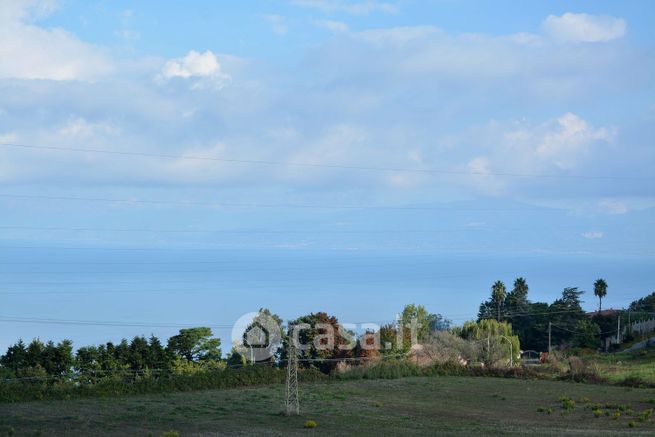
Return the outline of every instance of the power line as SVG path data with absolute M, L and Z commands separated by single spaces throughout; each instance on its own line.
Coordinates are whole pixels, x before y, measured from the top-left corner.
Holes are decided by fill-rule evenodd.
M 151 322 L 146 323 L 134 322 L 128 322 L 110 321 L 62 319 L 40 318 L 5 316 L 0 316 L 0 322 L 24 323 L 33 324 L 77 325 L 84 326 L 104 326 L 127 327 L 158 328 L 186 328 L 202 326 L 224 330 L 233 328 L 233 325 L 222 325 L 198 323 L 192 324 L 169 323 Z
M 515 212 L 526 211 L 557 212 L 560 210 L 530 207 L 528 208 L 486 208 L 481 207 L 475 208 L 446 207 L 426 206 L 397 206 L 375 205 L 339 205 L 319 204 L 253 203 L 215 202 L 162 200 L 130 199 L 68 196 L 38 195 L 17 194 L 9 193 L 0 193 L 0 197 L 22 199 L 58 200 L 73 201 L 98 202 L 139 204 L 194 206 L 224 207 L 229 208 L 285 208 L 318 209 L 379 210 L 429 210 L 448 211 L 452 210 L 457 211 L 508 211 Z
M 518 173 L 506 172 L 487 172 L 465 171 L 433 169 L 402 168 L 398 167 L 380 167 L 356 165 L 315 163 L 286 161 L 239 159 L 199 156 L 181 155 L 129 151 L 122 151 L 71 147 L 30 145 L 13 143 L 0 143 L 0 146 L 5 147 L 46 150 L 68 152 L 94 153 L 128 157 L 132 156 L 161 158 L 168 159 L 209 161 L 229 163 L 257 165 L 338 169 L 345 170 L 383 172 L 397 172 L 450 175 L 485 176 L 495 176 L 525 178 L 570 179 L 607 180 L 651 180 L 655 178 L 651 177 L 627 176 L 551 174 Z
M 291 230 L 233 229 L 170 229 L 136 228 L 109 228 L 75 227 L 32 226 L 12 225 L 0 226 L 0 230 L 6 229 L 11 230 L 61 231 L 68 232 L 128 232 L 151 233 L 206 233 L 229 234 L 348 234 L 383 234 L 416 233 L 422 234 L 437 233 L 464 232 L 486 231 L 491 232 L 535 232 L 535 229 L 523 228 L 499 228 L 471 227 L 444 229 L 381 229 L 359 230 L 327 230 L 323 229 Z M 569 226 L 563 226 L 560 228 L 577 228 L 580 226 L 574 225 Z
M 147 328 L 176 328 L 207 327 L 219 330 L 232 330 L 234 325 L 203 323 L 178 323 L 156 322 L 125 322 L 117 321 L 95 320 L 59 319 L 31 317 L 5 316 L 0 316 L 0 322 L 48 325 L 48 324 L 61 325 L 90 326 L 134 327 Z M 380 326 L 390 323 L 394 323 L 396 321 L 381 321 L 354 322 L 343 322 L 347 324 L 361 325 L 368 324 L 376 324 Z

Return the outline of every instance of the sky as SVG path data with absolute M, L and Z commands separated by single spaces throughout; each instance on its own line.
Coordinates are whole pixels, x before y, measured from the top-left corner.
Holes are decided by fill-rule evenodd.
M 143 333 L 172 334 L 178 326 L 157 327 L 155 322 L 228 325 L 244 313 L 267 305 L 286 318 L 325 309 L 350 320 L 389 320 L 406 302 L 417 301 L 458 321 L 473 317 L 494 280 L 526 276 L 536 299 L 552 301 L 566 285 L 589 289 L 596 277 L 607 277 L 609 303 L 619 307 L 654 290 L 655 147 L 655 5 L 650 1 L 535 1 L 519 6 L 514 1 L 434 0 L 311 0 L 219 2 L 0 0 L 0 313 L 0 317 L 121 322 L 106 326 L 0 321 L 0 348 L 20 337 L 64 338 L 93 343 Z M 584 305 L 595 308 L 593 296 Z

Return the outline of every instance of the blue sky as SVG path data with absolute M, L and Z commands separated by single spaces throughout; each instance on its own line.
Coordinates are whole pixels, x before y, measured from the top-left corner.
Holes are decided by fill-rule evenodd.
M 178 254 L 166 262 L 231 258 L 230 251 L 253 253 L 253 265 L 266 265 L 269 258 L 289 260 L 280 271 L 297 265 L 296 256 L 323 260 L 330 253 L 361 253 L 357 262 L 374 263 L 379 255 L 419 259 L 454 254 L 471 256 L 470 262 L 493 261 L 506 280 L 533 271 L 540 299 L 553 300 L 564 285 L 587 286 L 606 269 L 612 270 L 608 300 L 618 306 L 652 290 L 655 159 L 655 6 L 649 1 L 534 1 L 519 7 L 511 1 L 307 0 L 245 2 L 7 1 L 0 1 L 0 230 L 7 290 L 18 293 L 37 280 L 54 295 L 11 295 L 0 315 L 98 320 L 205 321 L 191 306 L 176 316 L 176 298 L 158 297 L 158 311 L 124 313 L 74 304 L 55 306 L 64 280 L 93 281 L 93 270 L 79 278 L 84 261 L 105 262 L 107 249 L 156 249 Z M 390 317 L 407 300 L 421 300 L 437 312 L 463 314 L 461 306 L 438 281 L 448 267 L 432 269 L 433 279 L 398 296 L 387 286 L 384 302 L 362 317 L 377 320 Z M 262 301 L 287 317 L 322 308 L 277 290 L 276 301 L 255 293 L 249 308 L 230 300 L 215 300 L 228 322 Z M 469 283 L 458 278 L 456 288 L 467 296 L 466 313 L 472 315 L 497 275 L 487 271 Z M 375 272 L 364 269 L 348 290 L 356 305 L 371 298 L 360 287 L 391 267 L 383 262 Z M 139 280 L 158 288 L 168 280 L 144 269 Z M 8 324 L 0 341 L 6 343 L 26 326 Z M 340 317 L 358 318 L 356 309 L 331 306 Z M 580 266 L 580 275 L 570 276 L 565 264 Z M 116 280 L 121 274 L 104 272 L 102 281 Z M 52 330 L 54 336 L 75 336 L 78 332 Z M 192 257 L 185 250 L 219 251 Z M 43 332 L 43 326 L 32 326 L 26 337 Z M 179 281 L 198 282 L 190 272 Z M 29 253 L 30 246 L 46 252 Z

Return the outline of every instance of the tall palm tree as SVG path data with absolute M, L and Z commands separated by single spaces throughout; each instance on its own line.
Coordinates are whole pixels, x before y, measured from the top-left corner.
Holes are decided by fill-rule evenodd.
M 497 307 L 497 320 L 500 321 L 500 311 L 501 305 L 504 300 L 506 296 L 506 287 L 502 281 L 498 280 L 493 284 L 491 292 L 492 292 L 492 300 L 496 303 Z
M 527 282 L 524 277 L 517 277 L 514 282 L 513 288 L 508 294 L 506 300 L 510 311 L 513 312 L 519 313 L 523 311 L 528 302 L 527 299 L 528 292 L 529 290 Z
M 513 292 L 515 296 L 517 301 L 524 301 L 527 297 L 529 289 L 526 279 L 522 277 L 518 277 L 514 282 Z
M 594 295 L 598 297 L 599 299 L 599 313 L 602 309 L 602 299 L 606 296 L 607 292 L 607 287 L 608 287 L 606 282 L 604 279 L 600 278 L 600 279 L 596 280 L 594 284 Z

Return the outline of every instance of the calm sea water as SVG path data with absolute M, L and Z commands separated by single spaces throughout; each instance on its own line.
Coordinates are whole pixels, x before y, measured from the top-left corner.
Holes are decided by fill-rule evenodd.
M 287 319 L 311 312 L 326 311 L 337 316 L 342 322 L 390 322 L 406 303 L 418 303 L 459 323 L 476 316 L 479 303 L 488 297 L 491 284 L 500 278 L 510 287 L 514 277 L 525 276 L 529 282 L 531 299 L 549 302 L 558 297 L 564 287 L 575 286 L 591 291 L 595 278 L 604 277 L 610 286 L 604 307 L 620 307 L 655 290 L 655 260 L 648 258 L 615 258 L 606 256 L 534 254 L 451 254 L 411 251 L 391 251 L 225 250 L 128 251 L 55 249 L 3 249 L 0 267 L 0 316 L 78 321 L 106 321 L 139 326 L 89 325 L 49 323 L 0 322 L 0 346 L 2 350 L 19 338 L 27 340 L 38 337 L 44 340 L 70 338 L 78 345 L 103 342 L 141 334 L 168 337 L 177 331 L 175 324 L 222 325 L 214 330 L 223 340 L 223 351 L 230 349 L 230 326 L 242 314 L 266 307 Z M 587 309 L 594 309 L 597 304 L 592 292 L 585 295 Z

